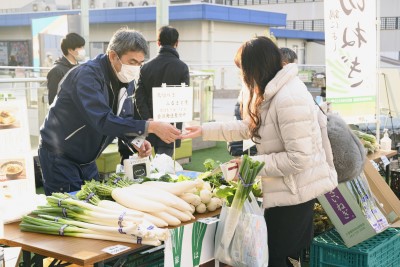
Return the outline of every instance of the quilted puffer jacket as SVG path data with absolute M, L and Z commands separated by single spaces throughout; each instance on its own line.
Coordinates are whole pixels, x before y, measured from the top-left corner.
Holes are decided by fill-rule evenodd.
M 337 186 L 337 175 L 333 165 L 332 156 L 326 130 L 326 119 L 318 115 L 319 111 L 305 85 L 297 76 L 298 72 L 297 64 L 287 64 L 267 85 L 264 94 L 264 101 L 260 107 L 261 117 L 261 125 L 259 132 L 261 138 L 257 140 L 257 148 L 258 154 L 252 158 L 265 162 L 265 166 L 260 173 L 262 177 L 263 199 L 264 208 L 293 205 L 306 202 L 332 190 Z M 234 121 L 227 123 L 213 122 L 202 125 L 203 140 L 218 140 L 235 141 L 249 138 L 248 124 L 244 121 Z

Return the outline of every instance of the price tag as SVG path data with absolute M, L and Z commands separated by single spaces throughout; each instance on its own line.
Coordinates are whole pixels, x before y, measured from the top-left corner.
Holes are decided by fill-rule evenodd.
M 102 251 L 108 253 L 112 255 L 115 255 L 122 252 L 127 250 L 131 248 L 130 247 L 122 245 L 116 245 L 114 246 L 107 247 L 103 249 L 102 250 Z
M 390 164 L 390 162 L 386 156 L 381 156 L 381 159 L 385 167 Z
M 376 170 L 379 171 L 379 164 L 372 160 L 370 160 L 371 163 Z
M 213 224 L 221 220 L 217 217 L 209 217 L 207 218 L 200 219 L 197 221 L 205 224 Z
M 133 145 L 138 147 L 139 148 L 140 148 L 145 140 L 145 136 L 141 135 L 142 136 L 138 136 L 130 143 Z

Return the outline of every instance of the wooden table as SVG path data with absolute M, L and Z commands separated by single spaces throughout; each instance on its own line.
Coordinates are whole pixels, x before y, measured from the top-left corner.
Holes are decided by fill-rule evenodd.
M 43 259 L 48 257 L 74 264 L 82 266 L 95 266 L 103 267 L 105 262 L 113 260 L 122 256 L 134 253 L 150 247 L 148 246 L 127 243 L 107 241 L 72 237 L 51 235 L 20 231 L 19 226 L 19 222 L 15 223 L 7 224 L 4 227 L 4 238 L 0 239 L 0 244 L 12 247 L 21 247 L 23 251 L 23 266 L 29 267 L 33 262 L 36 267 L 41 267 L 43 264 Z M 131 248 L 117 255 L 111 255 L 101 250 L 118 244 L 122 244 Z M 203 218 L 217 216 L 220 212 L 220 208 L 216 211 L 204 214 L 197 215 L 195 219 L 187 223 L 195 222 L 197 220 Z M 31 253 L 36 254 L 31 260 Z
M 391 150 L 387 151 L 383 150 L 378 150 L 378 151 L 372 154 L 370 154 L 366 157 L 370 160 L 372 160 L 378 163 L 382 161 L 381 157 L 384 156 L 389 159 L 390 158 L 396 155 L 397 155 L 398 152 L 395 150 Z M 390 165 L 386 165 L 385 170 L 384 168 L 385 174 L 385 180 L 389 185 L 390 177 Z
M 386 151 L 382 150 L 378 150 L 378 151 L 372 154 L 368 154 L 367 158 L 376 162 L 380 162 L 382 156 L 387 156 L 385 157 L 390 158 L 396 155 L 397 153 L 397 151 L 395 150 Z

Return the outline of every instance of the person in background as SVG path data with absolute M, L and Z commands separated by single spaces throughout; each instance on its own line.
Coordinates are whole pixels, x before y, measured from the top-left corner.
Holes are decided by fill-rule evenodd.
M 17 59 L 16 61 L 16 56 L 14 55 L 10 55 L 8 65 L 11 66 L 17 66 L 18 64 Z M 15 76 L 15 68 L 11 68 L 13 69 L 9 69 L 9 73 L 13 79 Z
M 159 54 L 148 62 L 142 67 L 136 95 L 136 104 L 140 117 L 145 120 L 153 120 L 153 108 L 152 87 L 160 87 L 164 83 L 167 85 L 181 85 L 182 82 L 189 86 L 190 81 L 189 68 L 179 57 L 177 50 L 179 39 L 179 34 L 177 30 L 170 26 L 165 26 L 160 28 L 158 34 L 158 46 L 160 47 Z M 173 144 L 166 143 L 154 134 L 149 135 L 147 140 L 154 146 L 155 153 L 173 156 Z M 182 130 L 182 123 L 177 123 L 177 128 Z M 176 147 L 180 147 L 180 140 L 177 140 Z
M 43 67 L 49 68 L 53 67 L 54 62 L 53 57 L 51 52 L 46 52 L 46 58 L 45 56 Z
M 99 174 L 95 161 L 106 147 L 117 137 L 122 139 L 130 146 L 133 139 L 142 136 L 143 142 L 135 146 L 140 157 L 150 156 L 152 149 L 150 143 L 143 138 L 149 133 L 154 133 L 167 143 L 173 142 L 180 137 L 180 131 L 168 123 L 132 119 L 132 101 L 133 93 L 128 84 L 139 79 L 140 68 L 148 51 L 147 42 L 139 32 L 125 28 L 120 28 L 112 37 L 109 43 L 106 54 L 102 54 L 70 70 L 60 84 L 60 90 L 57 97 L 51 106 L 43 124 L 40 129 L 40 140 L 38 152 L 43 179 L 44 190 L 46 195 L 56 192 L 71 192 L 79 190 L 85 180 L 99 179 Z
M 84 60 L 86 55 L 84 47 L 85 41 L 83 37 L 76 33 L 69 33 L 62 39 L 61 44 L 61 48 L 63 55 L 55 61 L 52 69 L 48 72 L 47 77 L 48 99 L 50 105 L 53 103 L 54 99 L 57 94 L 60 82 L 67 72 L 72 68 L 78 65 L 78 62 Z M 52 55 L 49 53 L 46 56 L 47 58 Z
M 296 53 L 291 49 L 286 47 L 281 47 L 280 50 L 282 58 L 282 64 L 285 65 L 291 63 L 297 63 L 298 58 Z
M 186 133 L 181 138 L 194 138 L 202 135 L 204 140 L 231 141 L 250 138 L 256 143 L 258 154 L 251 157 L 266 164 L 259 174 L 262 180 L 264 216 L 266 221 L 268 232 L 269 267 L 300 266 L 300 256 L 302 251 L 309 246 L 313 236 L 313 211 L 315 198 L 334 189 L 337 185 L 337 175 L 334 169 L 331 155 L 323 149 L 329 145 L 322 140 L 327 140 L 321 130 L 318 119 L 319 110 L 306 86 L 298 77 L 298 71 L 297 64 L 287 64 L 282 67 L 282 57 L 279 49 L 268 37 L 260 36 L 243 43 L 240 59 L 240 63 L 244 81 L 248 89 L 250 97 L 246 104 L 249 111 L 249 119 L 239 121 L 205 123 L 201 126 L 186 127 Z M 236 162 L 240 164 L 240 160 L 236 158 Z

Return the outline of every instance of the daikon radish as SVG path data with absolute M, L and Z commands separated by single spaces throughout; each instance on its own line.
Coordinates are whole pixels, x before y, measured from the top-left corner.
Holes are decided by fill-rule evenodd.
M 131 209 L 120 204 L 114 201 L 108 200 L 102 200 L 98 202 L 98 207 L 105 208 L 103 209 L 118 211 L 125 211 L 127 215 L 136 215 L 140 217 L 143 217 L 144 215 L 145 214 L 141 211 Z
M 139 195 L 145 198 L 162 203 L 168 206 L 174 206 L 178 204 L 176 200 L 176 196 L 172 194 L 167 191 L 152 187 L 144 185 L 145 184 L 134 184 L 125 188 L 129 188 L 130 191 L 131 189 L 132 194 Z M 173 195 L 175 198 L 172 198 Z
M 196 207 L 196 212 L 199 213 L 205 213 L 206 211 L 206 205 L 203 203 L 202 203 L 197 206 Z
M 137 190 L 132 193 L 134 193 L 148 199 L 152 200 L 156 200 L 168 206 L 170 206 L 178 209 L 182 211 L 191 210 L 191 209 L 190 205 L 179 197 L 165 190 L 154 187 L 153 187 L 146 185 L 140 184 L 140 186 L 134 187 L 137 185 L 133 185 L 128 188 L 135 190 Z M 138 189 L 142 190 L 141 191 L 137 191 Z
M 152 187 L 156 187 L 167 191 L 177 196 L 181 195 L 184 193 L 193 191 L 198 183 L 197 181 L 186 181 L 171 183 L 168 182 L 154 181 L 143 182 L 144 185 L 148 185 Z
M 195 216 L 191 213 L 193 212 L 186 211 L 185 213 L 191 217 L 191 219 L 195 219 Z M 193 213 L 195 211 L 195 207 L 194 206 L 194 210 Z
M 163 212 L 151 213 L 153 215 L 162 219 L 167 222 L 169 226 L 177 226 L 181 224 L 181 221 L 177 218 L 170 214 L 164 211 Z
M 182 222 L 190 221 L 191 220 L 191 216 L 190 216 L 184 212 L 181 211 L 172 207 L 168 207 L 168 209 L 164 212 L 166 212 L 173 216 L 177 218 Z
M 201 199 L 200 196 L 192 193 L 185 193 L 179 196 L 179 197 L 188 203 L 194 206 L 196 206 L 200 204 L 201 203 Z
M 132 194 L 132 190 L 130 190 L 128 186 L 124 188 L 117 188 L 113 189 L 112 194 L 112 198 L 120 204 L 127 207 L 132 209 L 151 213 L 154 212 L 159 212 L 163 211 L 167 209 L 167 206 L 164 204 L 159 202 L 144 198 L 141 196 Z
M 162 219 L 158 217 L 148 213 L 144 213 L 143 219 L 148 221 L 158 227 L 164 227 L 168 226 L 168 223 Z

